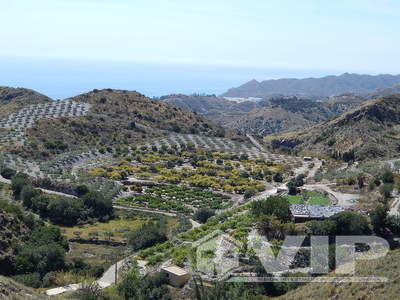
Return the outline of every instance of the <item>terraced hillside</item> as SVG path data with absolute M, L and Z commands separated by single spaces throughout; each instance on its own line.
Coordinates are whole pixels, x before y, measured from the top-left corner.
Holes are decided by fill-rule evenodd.
M 319 101 L 294 97 L 279 97 L 259 102 L 257 107 L 251 111 L 238 117 L 228 120 L 224 123 L 227 127 L 236 129 L 242 132 L 257 134 L 265 136 L 276 133 L 293 131 L 302 129 L 333 118 L 361 103 L 367 100 L 365 98 L 350 94 L 352 95 L 344 95 Z
M 197 114 L 175 106 L 150 99 L 136 92 L 106 89 L 108 90 L 97 90 L 62 101 L 52 102 L 31 105 L 20 108 L 0 119 L 0 146 L 5 146 L 7 150 L 21 155 L 26 158 L 43 159 L 65 152 L 78 151 L 86 151 L 103 147 L 121 145 L 126 145 L 150 138 L 158 137 L 166 135 L 170 132 L 198 134 L 206 136 L 223 136 L 228 132 L 228 135 L 235 136 L 219 126 Z
M 92 104 L 91 112 L 95 114 L 102 115 L 115 119 L 120 120 L 137 122 L 144 125 L 159 129 L 185 133 L 199 133 L 209 135 L 215 135 L 220 129 L 217 125 L 190 111 L 161 102 L 153 100 L 137 92 L 133 91 L 115 90 L 108 89 L 104 90 L 97 90 L 71 98 L 71 100 Z
M 35 91 L 27 89 L 22 88 L 0 87 L 0 118 L 3 118 L 13 112 L 17 111 L 22 108 L 29 105 L 45 103 L 51 101 L 50 98 Z
M 33 127 L 36 121 L 43 119 L 51 119 L 67 117 L 77 117 L 86 115 L 90 109 L 90 105 L 72 101 L 52 101 L 47 103 L 25 106 L 21 109 L 7 116 L 0 120 L 0 128 L 8 130 L 7 134 L 0 138 L 0 142 L 6 143 L 7 142 L 17 142 L 22 143 L 25 139 L 25 134 L 27 129 Z
M 400 95 L 391 95 L 370 101 L 332 120 L 301 131 L 267 137 L 265 141 L 270 148 L 278 148 L 283 147 L 291 149 L 295 151 L 302 151 L 320 153 L 324 153 L 334 157 L 339 157 L 349 160 L 354 158 L 359 159 L 373 158 L 397 155 L 400 148 Z
M 160 100 L 197 113 L 221 125 L 223 125 L 230 121 L 231 119 L 239 117 L 259 107 L 258 102 L 254 101 L 237 102 L 228 100 L 224 98 L 213 95 L 190 95 L 174 94 L 160 97 Z

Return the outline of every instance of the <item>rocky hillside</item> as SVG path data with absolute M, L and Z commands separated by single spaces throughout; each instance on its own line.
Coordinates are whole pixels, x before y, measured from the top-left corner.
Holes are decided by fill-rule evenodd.
M 38 293 L 38 292 L 19 283 L 18 283 L 11 279 L 6 277 L 0 276 L 0 299 L 5 300 L 25 300 L 29 299 L 34 300 L 45 300 L 50 298 L 43 294 Z M 60 299 L 57 297 L 53 297 L 50 299 Z
M 295 95 L 316 95 L 328 97 L 348 92 L 361 93 L 365 93 L 376 89 L 390 87 L 400 83 L 400 75 L 395 76 L 391 75 L 380 75 L 374 76 L 368 75 L 350 74 L 346 73 L 339 76 L 328 76 L 321 78 L 289 79 L 267 80 L 260 82 L 253 80 L 236 88 L 232 88 L 222 95 L 228 97 L 264 97 L 276 94 L 281 94 L 286 96 Z
M 0 87 L 0 118 L 11 113 L 12 112 L 22 108 L 22 107 L 33 104 L 43 103 L 51 101 L 50 98 L 35 91 L 23 88 Z
M 400 148 L 400 95 L 391 95 L 372 100 L 332 120 L 301 131 L 267 137 L 265 140 L 268 146 L 273 149 L 282 148 L 288 148 L 295 151 L 304 151 L 318 153 L 324 153 L 334 157 L 338 157 L 347 160 L 355 158 L 361 160 L 367 158 L 373 158 L 398 155 Z
M 239 117 L 230 120 L 225 123 L 227 127 L 236 129 L 242 132 L 258 134 L 264 136 L 276 133 L 288 132 L 302 129 L 333 118 L 348 110 L 364 101 L 364 98 L 356 96 L 350 96 L 342 95 L 342 96 L 321 101 L 317 101 L 292 97 L 284 97 L 267 100 L 259 103 L 259 107 L 254 109 L 250 112 Z
M 128 91 L 106 89 L 108 90 L 95 90 L 66 100 L 74 102 L 82 102 L 90 104 L 89 114 L 73 117 L 60 117 L 44 118 L 36 120 L 32 127 L 26 129 L 26 139 L 24 146 L 20 146 L 15 149 L 9 149 L 24 156 L 29 155 L 39 159 L 45 159 L 59 153 L 69 151 L 95 149 L 111 146 L 126 146 L 144 139 L 162 136 L 170 132 L 200 134 L 211 136 L 225 136 L 225 130 L 211 121 L 196 113 L 167 103 L 150 99 L 136 92 Z
M 174 94 L 160 97 L 160 100 L 197 113 L 219 124 L 224 124 L 232 118 L 239 117 L 251 111 L 259 106 L 257 102 L 253 101 L 238 102 L 232 101 L 213 95 L 190 95 Z
M 12 259 L 13 259 L 14 255 L 13 251 L 14 251 L 20 241 L 21 236 L 29 230 L 22 221 L 17 217 L 13 214 L 5 212 L 0 209 L 0 224 L 1 228 L 0 233 L 0 265 L 1 273 L 5 274 L 6 273 Z
M 167 103 L 153 100 L 141 94 L 134 91 L 116 90 L 107 89 L 105 90 L 97 90 L 71 98 L 68 100 L 81 101 L 92 105 L 91 112 L 95 114 L 110 117 L 116 120 L 127 121 L 132 121 L 154 128 L 185 133 L 199 133 L 212 135 L 219 129 L 216 125 L 202 117 L 188 110 L 173 106 Z

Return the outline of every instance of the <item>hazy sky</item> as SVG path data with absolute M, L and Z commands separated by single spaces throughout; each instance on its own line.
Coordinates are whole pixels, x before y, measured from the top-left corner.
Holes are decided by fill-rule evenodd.
M 191 86 L 188 80 L 192 80 L 193 91 L 220 92 L 232 86 L 255 78 L 259 80 L 281 77 L 319 76 L 344 72 L 375 73 L 399 73 L 400 67 L 400 1 L 395 0 L 218 0 L 79 0 L 0 0 L 0 85 L 28 85 L 33 88 L 38 87 L 43 91 L 55 90 L 53 96 L 65 96 L 109 82 L 109 87 L 134 88 L 155 95 L 166 92 L 185 91 Z M 96 66 L 96 71 L 84 70 Z M 54 88 L 58 84 L 59 94 Z M 151 77 L 156 79 L 152 86 Z

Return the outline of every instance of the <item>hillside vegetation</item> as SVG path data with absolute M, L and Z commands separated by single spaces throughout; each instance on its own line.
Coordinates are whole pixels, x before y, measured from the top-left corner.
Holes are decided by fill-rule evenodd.
M 133 121 L 155 128 L 185 133 L 215 134 L 218 129 L 216 125 L 200 116 L 190 111 L 161 102 L 153 100 L 139 93 L 133 91 L 115 90 L 108 89 L 104 90 L 97 90 L 71 98 L 69 100 L 82 101 L 93 105 L 91 111 L 93 114 L 106 115 L 114 119 L 129 121 Z
M 26 128 L 26 140 L 24 145 L 9 147 L 9 151 L 20 154 L 25 157 L 28 155 L 35 158 L 44 159 L 63 152 L 112 146 L 121 146 L 135 143 L 141 140 L 165 135 L 169 132 L 200 134 L 210 136 L 224 136 L 226 131 L 212 122 L 193 112 L 159 101 L 152 100 L 136 92 L 106 89 L 108 90 L 97 90 L 68 99 L 70 101 L 90 103 L 90 110 L 87 115 L 71 117 L 54 117 L 37 119 L 31 128 Z
M 190 110 L 199 114 L 219 124 L 225 124 L 231 118 L 238 117 L 251 111 L 259 106 L 258 102 L 252 101 L 239 102 L 232 101 L 213 95 L 190 95 L 174 94 L 160 97 L 160 100 L 182 108 Z
M 0 275 L 0 298 L 4 300 L 24 300 L 28 299 L 35 300 L 42 300 L 49 299 L 51 298 L 39 293 L 33 289 L 27 287 L 9 278 Z M 60 299 L 57 297 L 52 297 L 52 299 Z
M 339 157 L 347 160 L 373 158 L 389 156 L 393 156 L 397 154 L 400 148 L 400 95 L 391 95 L 370 101 L 332 120 L 301 131 L 267 137 L 265 140 L 268 146 L 273 149 L 282 148 L 289 149 L 296 152 L 303 151 L 328 154 L 333 157 Z
M 0 118 L 20 109 L 25 106 L 33 104 L 45 103 L 51 101 L 50 98 L 35 91 L 23 88 L 0 87 Z
M 328 99 L 323 101 L 316 101 L 308 99 L 304 99 L 295 97 L 279 97 L 259 102 L 257 107 L 250 112 L 239 117 L 226 122 L 227 127 L 236 129 L 240 131 L 253 133 L 265 136 L 276 133 L 294 131 L 309 127 L 318 123 L 329 120 L 337 116 L 364 101 L 364 98 L 351 95 L 341 95 L 343 96 Z

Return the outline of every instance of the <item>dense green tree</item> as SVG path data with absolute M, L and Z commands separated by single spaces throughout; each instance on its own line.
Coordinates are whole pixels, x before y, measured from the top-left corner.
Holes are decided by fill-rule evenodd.
M 16 175 L 16 171 L 12 169 L 5 167 L 1 169 L 0 174 L 2 176 L 7 179 L 11 179 L 12 177 Z
M 275 173 L 273 177 L 273 179 L 275 182 L 279 182 L 279 183 L 283 181 L 283 177 L 281 173 L 277 172 L 279 173 Z
M 31 209 L 35 212 L 39 214 L 42 218 L 47 218 L 48 216 L 47 211 L 48 213 L 48 209 L 47 209 L 50 199 L 49 197 L 44 194 L 41 194 L 36 196 L 31 199 Z
M 380 192 L 382 196 L 383 196 L 386 201 L 392 196 L 393 188 L 394 188 L 393 185 L 394 184 L 386 183 L 380 187 Z
M 25 273 L 38 272 L 42 276 L 51 271 L 55 271 L 60 270 L 65 268 L 66 266 L 65 250 L 61 246 L 56 243 L 49 243 L 51 244 L 42 245 L 33 247 L 32 245 L 28 244 L 21 247 L 16 257 L 16 269 L 18 273 Z
M 22 188 L 21 193 L 21 197 L 20 197 L 25 207 L 30 208 L 32 207 L 32 198 L 33 198 L 42 194 L 41 190 L 37 189 L 30 185 L 26 185 Z
M 128 243 L 133 250 L 137 250 L 153 246 L 154 245 L 166 241 L 167 237 L 166 236 L 165 225 L 163 221 L 161 224 L 158 222 L 150 222 L 138 228 L 131 231 L 127 234 L 128 239 Z
M 97 192 L 90 192 L 84 195 L 82 198 L 84 204 L 87 208 L 92 210 L 92 216 L 98 218 L 102 218 L 107 216 L 110 217 L 113 215 L 112 199 L 106 199 L 102 193 L 95 191 Z
M 363 215 L 356 212 L 350 211 L 344 211 L 334 215 L 330 219 L 336 222 L 337 226 L 336 225 L 337 232 L 336 230 L 337 235 L 366 235 L 371 233 L 370 226 L 369 222 L 366 216 Z
M 256 216 L 265 215 L 269 215 L 277 217 L 280 220 L 285 222 L 291 220 L 290 204 L 285 197 L 277 196 L 271 196 L 266 199 L 253 202 L 251 208 L 252 213 Z
M 14 266 L 15 271 L 19 274 L 29 274 L 35 272 L 39 274 L 41 279 L 46 274 L 53 271 L 63 270 L 67 267 L 66 262 L 66 252 L 69 248 L 68 243 L 58 227 L 52 226 L 39 226 L 30 232 L 26 237 L 24 243 L 18 246 Z M 29 277 L 23 280 L 27 280 L 30 278 L 31 282 L 27 282 L 25 283 L 31 286 L 36 286 L 36 281 Z
M 47 209 L 47 215 L 50 220 L 55 224 L 60 225 L 71 226 L 76 225 L 79 219 L 86 220 L 86 212 L 81 199 L 62 197 L 57 197 L 55 198 L 51 198 L 48 204 Z
M 24 186 L 29 185 L 30 185 L 30 181 L 28 176 L 25 174 L 21 173 L 17 173 L 11 180 L 11 188 L 15 197 L 18 199 L 20 199 L 20 194 Z
M 386 224 L 386 220 L 388 213 L 388 209 L 387 205 L 379 204 L 375 209 L 371 211 L 369 215 L 370 215 L 371 223 L 373 227 L 375 233 L 378 234 L 382 233 L 384 231 Z
M 209 218 L 215 215 L 215 211 L 211 209 L 205 208 L 200 208 L 199 211 L 198 209 L 194 215 L 194 219 L 200 222 L 201 223 L 206 223 Z
M 158 272 L 141 277 L 139 273 L 135 267 L 126 274 L 122 281 L 118 284 L 117 289 L 119 294 L 125 299 L 133 299 L 164 300 L 168 300 L 172 299 L 170 295 L 169 290 L 167 286 L 169 280 L 167 274 L 165 273 Z
M 337 224 L 335 221 L 331 220 L 323 220 L 319 221 L 315 220 L 309 224 L 309 228 L 310 230 L 312 235 L 316 235 L 331 236 L 336 235 L 337 229 Z
M 78 197 L 82 197 L 83 196 L 89 192 L 89 188 L 85 185 L 79 185 L 75 187 L 75 191 Z
M 385 222 L 387 227 L 394 235 L 399 236 L 400 234 L 400 216 L 396 216 L 390 215 L 392 216 L 387 216 L 387 217 Z
M 394 176 L 393 172 L 389 169 L 387 169 L 382 173 L 381 177 L 381 180 L 385 183 L 394 183 Z
M 266 215 L 260 215 L 257 219 L 257 223 L 256 225 L 258 230 L 264 235 L 268 237 L 268 239 L 283 239 L 286 235 L 295 233 L 294 223 L 287 223 L 283 222 L 274 216 Z
M 245 190 L 244 196 L 244 200 L 245 198 L 246 200 L 251 198 L 251 197 L 255 196 L 256 192 L 256 190 L 254 189 L 249 189 Z

